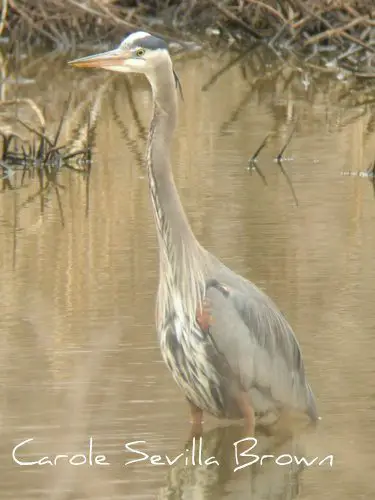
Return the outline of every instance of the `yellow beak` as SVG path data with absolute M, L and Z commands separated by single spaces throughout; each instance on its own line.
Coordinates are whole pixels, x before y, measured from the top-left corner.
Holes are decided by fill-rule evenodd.
M 67 63 L 75 67 L 81 67 L 104 68 L 108 68 L 115 65 L 118 65 L 120 61 L 122 62 L 132 57 L 132 52 L 117 49 L 110 51 L 73 60 Z

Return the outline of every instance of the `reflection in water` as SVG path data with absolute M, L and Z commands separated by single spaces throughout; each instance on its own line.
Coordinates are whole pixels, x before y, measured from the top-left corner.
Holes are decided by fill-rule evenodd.
M 303 461 L 294 460 L 289 464 L 291 457 L 306 457 L 306 450 L 300 445 L 298 437 L 286 438 L 277 444 L 277 438 L 259 435 L 256 436 L 257 442 L 253 449 L 253 438 L 245 438 L 243 431 L 243 426 L 232 425 L 227 427 L 218 427 L 203 434 L 200 448 L 196 442 L 195 464 L 184 465 L 183 459 L 168 472 L 167 485 L 160 490 L 158 498 L 172 500 L 183 499 L 202 499 L 231 498 L 239 500 L 251 497 L 254 500 L 291 500 L 297 497 L 299 490 L 300 475 L 305 466 Z M 215 464 L 205 465 L 204 460 L 214 456 L 219 465 Z M 241 453 L 252 454 L 247 457 L 241 457 Z M 198 466 L 200 456 L 204 458 Z M 188 443 L 187 447 L 191 448 L 192 444 Z M 274 460 L 286 464 L 281 465 Z M 241 445 L 245 446 L 241 452 Z M 235 470 L 242 465 L 242 469 Z M 266 455 L 270 456 L 261 460 Z
M 278 498 L 275 493 L 299 496 L 298 500 L 374 498 L 374 360 L 373 339 L 375 316 L 371 299 L 375 293 L 374 246 L 374 198 L 370 182 L 359 176 L 342 176 L 340 172 L 364 172 L 374 160 L 374 108 L 367 102 L 371 97 L 371 82 L 336 82 L 312 71 L 307 89 L 298 68 L 263 59 L 255 52 L 220 71 L 233 56 L 205 57 L 178 61 L 176 68 L 184 89 L 184 102 L 180 102 L 180 122 L 173 148 L 173 162 L 177 185 L 194 231 L 203 245 L 236 271 L 260 285 L 278 303 L 297 333 L 323 419 L 315 434 L 284 443 L 281 448 L 265 442 L 265 448 L 322 457 L 334 454 L 334 467 L 307 467 L 300 477 L 296 468 L 268 463 L 234 472 L 226 459 L 237 429 L 217 429 L 204 435 L 205 452 L 220 455 L 223 469 L 189 468 L 178 462 L 174 467 L 124 466 L 124 442 L 145 440 L 148 454 L 178 455 L 190 426 L 185 402 L 162 364 L 154 330 L 154 299 L 157 282 L 157 247 L 142 158 L 151 102 L 148 87 L 140 77 L 128 81 L 99 72 L 76 72 L 51 55 L 19 61 L 21 78 L 36 81 L 21 87 L 2 81 L 3 99 L 13 100 L 20 92 L 45 112 L 47 126 L 55 133 L 69 94 L 73 111 L 67 115 L 60 142 L 71 142 L 73 150 L 86 135 L 87 112 L 94 102 L 97 140 L 88 184 L 86 173 L 60 170 L 55 181 L 62 186 L 59 201 L 54 191 L 24 203 L 40 189 L 38 176 L 13 176 L 14 190 L 4 184 L 0 196 L 0 412 L 2 439 L 0 449 L 2 499 L 104 500 L 154 498 L 158 494 L 173 498 L 199 498 L 198 485 L 211 483 L 217 499 L 246 497 L 246 487 L 262 498 Z M 89 436 L 94 436 L 97 451 L 109 455 L 111 468 L 68 467 L 19 469 L 11 461 L 11 446 L 29 437 L 35 437 L 34 453 L 74 453 L 86 448 Z M 282 163 L 300 202 L 296 208 L 290 188 L 274 159 L 287 141 L 294 122 L 298 124 L 285 154 L 295 160 Z M 14 120 L 14 107 L 0 107 L 1 130 L 26 133 Z M 268 183 L 247 171 L 248 160 L 269 133 L 269 138 L 257 162 Z M 20 102 L 17 113 L 24 122 L 35 124 L 35 111 Z M 200 90 L 211 81 L 206 93 Z

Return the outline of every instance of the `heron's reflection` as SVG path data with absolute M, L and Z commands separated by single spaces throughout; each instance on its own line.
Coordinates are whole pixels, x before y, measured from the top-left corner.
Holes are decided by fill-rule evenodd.
M 167 477 L 166 486 L 159 491 L 158 499 L 176 499 L 196 500 L 225 498 L 238 500 L 242 499 L 283 500 L 296 498 L 299 492 L 300 475 L 305 467 L 304 461 L 294 460 L 295 457 L 304 457 L 304 450 L 301 444 L 301 433 L 282 437 L 256 434 L 256 438 L 246 438 L 242 425 L 232 425 L 225 427 L 218 427 L 203 434 L 201 439 L 195 439 L 195 460 L 179 461 L 170 469 Z M 193 449 L 191 440 L 189 445 L 184 447 Z M 240 455 L 248 449 L 248 456 Z M 213 464 L 213 456 L 217 462 Z

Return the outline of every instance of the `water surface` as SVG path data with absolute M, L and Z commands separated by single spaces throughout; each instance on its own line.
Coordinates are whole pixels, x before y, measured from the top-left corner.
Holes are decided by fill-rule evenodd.
M 33 84 L 3 87 L 3 98 L 24 97 L 32 99 L 46 112 L 48 125 L 55 129 L 70 91 L 73 109 L 64 128 L 65 139 L 71 137 L 86 103 L 94 101 L 98 112 L 94 161 L 89 182 L 85 174 L 64 170 L 59 175 L 61 207 L 54 190 L 41 202 L 36 179 L 28 179 L 25 188 L 0 192 L 1 318 L 0 322 L 1 498 L 34 499 L 180 498 L 329 499 L 373 498 L 375 384 L 373 376 L 375 315 L 372 301 L 375 291 L 374 251 L 375 245 L 373 187 L 367 178 L 342 176 L 342 171 L 365 171 L 374 156 L 371 107 L 355 106 L 357 93 L 346 94 L 352 83 L 325 78 L 305 87 L 302 76 L 287 68 L 257 67 L 234 65 L 211 85 L 210 80 L 228 60 L 228 56 L 211 54 L 175 63 L 185 92 L 172 153 L 176 183 L 195 233 L 204 246 L 231 267 L 259 285 L 275 300 L 294 328 L 303 350 L 308 376 L 316 394 L 323 420 L 316 431 L 303 431 L 280 445 L 260 435 L 257 452 L 322 458 L 333 454 L 333 468 L 327 463 L 304 468 L 295 464 L 281 466 L 269 461 L 235 472 L 233 442 L 241 438 L 241 428 L 206 418 L 203 442 L 205 456 L 216 455 L 221 467 L 185 464 L 184 457 L 173 465 L 157 466 L 145 462 L 123 466 L 136 455 L 124 453 L 124 443 L 146 441 L 137 447 L 148 453 L 175 457 L 184 451 L 189 429 L 187 405 L 161 360 L 154 327 L 154 303 L 158 277 L 157 244 L 148 196 L 147 180 L 142 162 L 151 103 L 147 83 L 140 77 L 125 79 L 100 72 L 76 70 L 49 56 L 32 63 L 23 59 L 20 69 L 21 77 L 35 79 Z M 95 453 L 105 454 L 110 465 L 104 466 L 19 466 L 12 460 L 12 447 L 28 438 L 35 440 L 24 447 L 23 460 L 37 460 L 45 455 L 87 453 L 91 435 Z M 274 160 L 297 122 L 295 133 L 284 155 L 293 160 L 283 162 L 298 200 L 297 207 L 289 183 Z M 246 168 L 248 160 L 269 132 L 272 136 L 257 161 L 268 183 Z M 3 129 L 21 131 L 8 107 L 2 114 Z M 23 120 L 37 125 L 35 114 L 26 103 L 17 109 Z M 21 183 L 17 173 L 13 183 Z

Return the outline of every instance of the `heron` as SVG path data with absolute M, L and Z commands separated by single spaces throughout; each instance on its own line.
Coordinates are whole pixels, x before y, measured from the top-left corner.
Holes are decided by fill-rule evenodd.
M 100 68 L 119 73 L 136 73 L 145 75 L 151 87 L 153 102 L 153 111 L 149 128 L 146 155 L 149 191 L 159 247 L 159 282 L 156 301 L 156 329 L 162 357 L 190 406 L 190 421 L 195 429 L 201 429 L 204 412 L 220 419 L 243 419 L 249 432 L 253 432 L 257 424 L 270 425 L 276 422 L 284 412 L 293 411 L 306 415 L 312 423 L 319 419 L 315 398 L 306 376 L 300 347 L 292 328 L 270 297 L 254 284 L 229 268 L 200 244 L 193 232 L 180 200 L 172 172 L 170 150 L 177 121 L 179 80 L 175 72 L 167 41 L 142 30 L 128 35 L 116 49 L 70 61 L 74 67 Z

